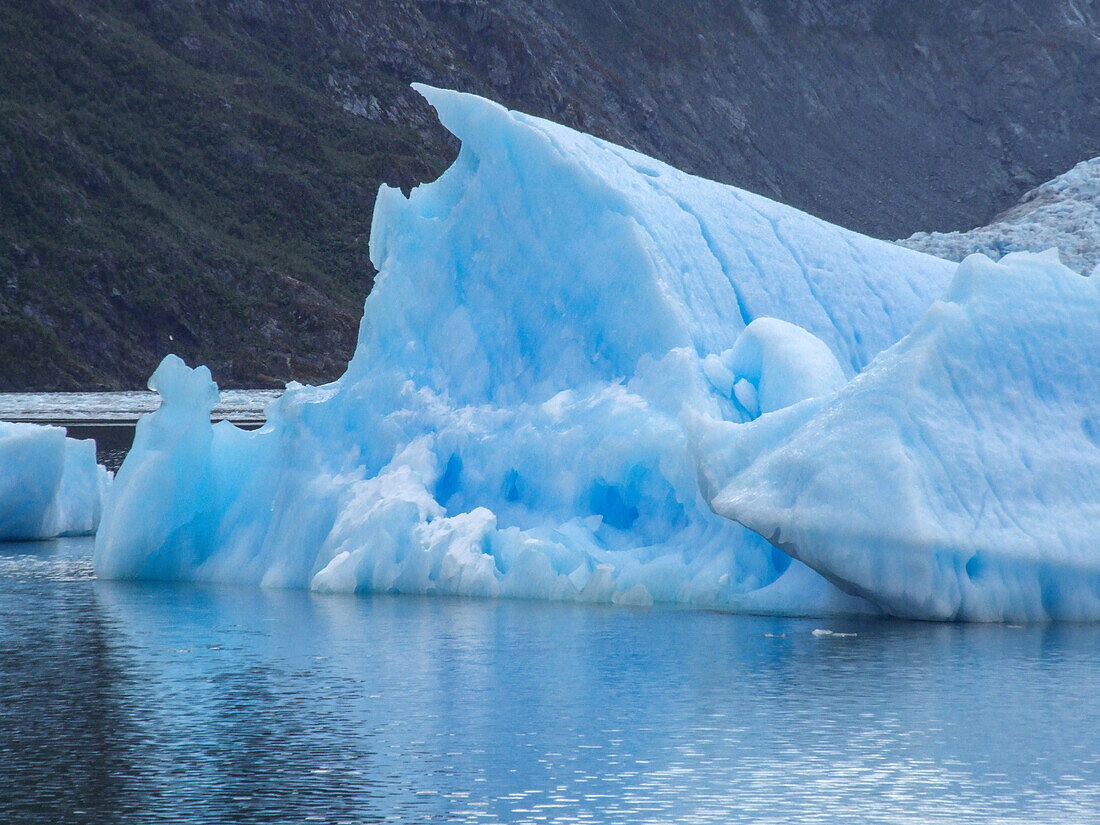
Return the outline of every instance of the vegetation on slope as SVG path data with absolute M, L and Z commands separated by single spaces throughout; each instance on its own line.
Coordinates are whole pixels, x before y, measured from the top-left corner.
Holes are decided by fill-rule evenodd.
M 370 215 L 378 180 L 406 186 L 437 174 L 448 160 L 448 148 L 410 128 L 374 123 L 345 110 L 320 91 L 303 56 L 292 48 L 258 49 L 252 35 L 225 17 L 205 17 L 189 4 L 15 0 L 0 13 L 0 86 L 0 352 L 0 389 L 139 385 L 165 353 L 174 350 L 190 361 L 207 363 L 224 382 L 278 384 L 293 377 L 316 379 L 337 376 L 353 344 L 360 309 L 373 275 L 366 249 Z
M 208 364 L 222 386 L 279 385 L 290 378 L 317 383 L 337 377 L 354 348 L 357 325 L 373 273 L 367 247 L 371 209 L 379 182 L 408 187 L 438 175 L 457 148 L 407 84 L 414 80 L 475 92 L 640 150 L 693 173 L 749 188 L 851 228 L 884 238 L 982 225 L 1037 184 L 1100 152 L 1100 7 L 1071 0 L 1017 0 L 1005 4 L 896 0 L 703 0 L 690 6 L 657 0 L 22 0 L 0 3 L 0 390 L 140 387 L 165 352 Z

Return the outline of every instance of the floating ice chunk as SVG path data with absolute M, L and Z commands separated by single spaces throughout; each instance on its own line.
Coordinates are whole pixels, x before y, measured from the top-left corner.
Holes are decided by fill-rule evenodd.
M 63 470 L 65 434 L 63 429 L 29 424 L 0 423 L 0 515 L 0 538 L 5 540 L 48 537 L 54 534 L 52 517 Z
M 970 256 L 960 265 L 943 302 L 935 303 L 914 330 L 833 396 L 806 401 L 747 424 L 715 424 L 701 440 L 702 476 L 715 510 L 754 529 L 843 588 L 862 595 L 894 614 L 916 618 L 986 620 L 1100 619 L 1100 549 L 1095 528 L 1100 522 L 1100 282 L 1071 273 L 1053 254 L 1018 253 L 994 263 L 983 256 Z
M 94 440 L 66 438 L 64 464 L 56 501 L 56 535 L 67 536 L 91 535 L 95 533 L 100 522 L 103 505 L 113 476 L 107 469 L 96 462 L 96 446 Z
M 208 374 L 165 363 L 156 380 L 166 404 L 141 430 L 121 472 L 97 541 L 97 571 L 104 576 L 244 581 L 321 590 L 437 593 L 645 604 L 679 602 L 758 611 L 815 612 L 876 610 L 862 600 L 848 596 L 739 525 L 714 515 L 701 496 L 682 413 L 742 421 L 729 355 L 758 316 L 783 319 L 756 324 L 743 365 L 770 407 L 834 386 L 837 369 L 851 375 L 910 328 L 949 281 L 951 267 L 943 261 L 858 235 L 752 194 L 687 175 L 639 154 L 472 96 L 418 86 L 462 143 L 459 158 L 438 180 L 404 195 L 385 186 L 378 195 L 371 235 L 371 256 L 380 271 L 366 307 L 355 356 L 342 379 L 324 387 L 292 387 L 268 409 L 268 424 L 254 433 L 207 421 L 213 393 Z
M 99 522 L 102 502 L 110 477 L 108 471 L 96 463 L 94 441 L 66 438 L 64 428 L 34 424 L 0 422 L 0 541 L 50 538 L 62 535 L 87 535 L 95 532 Z

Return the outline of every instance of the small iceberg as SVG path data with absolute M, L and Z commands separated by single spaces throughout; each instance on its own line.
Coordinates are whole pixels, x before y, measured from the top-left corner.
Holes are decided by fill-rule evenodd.
M 29 423 L 0 422 L 0 541 L 47 539 L 62 536 L 91 535 L 99 525 L 102 504 L 110 481 L 110 473 L 96 462 L 95 441 L 67 438 L 63 428 Z
M 817 628 L 812 631 L 811 635 L 817 638 L 854 638 L 858 636 L 858 634 L 853 632 L 841 632 L 828 629 Z

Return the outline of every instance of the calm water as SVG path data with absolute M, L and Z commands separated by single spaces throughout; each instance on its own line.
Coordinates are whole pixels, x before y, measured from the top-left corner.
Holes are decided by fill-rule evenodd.
M 97 461 L 113 471 L 117 471 L 134 441 L 135 424 L 139 417 L 157 409 L 160 403 L 159 395 L 150 391 L 125 391 L 121 392 L 70 392 L 66 393 L 32 392 L 26 393 L 0 392 L 0 421 L 17 421 L 66 426 L 68 436 L 81 439 L 94 439 L 96 443 Z M 212 420 L 229 420 L 246 430 L 261 427 L 265 419 L 264 408 L 282 394 L 279 390 L 221 390 L 219 401 L 211 412 Z
M 1012 627 L 769 619 L 677 610 L 647 610 L 406 597 L 341 597 L 254 589 L 106 583 L 93 580 L 88 539 L 0 546 L 0 822 L 676 822 L 1013 822 L 1100 822 L 1100 629 L 1094 626 Z M 856 633 L 854 637 L 814 636 L 817 627 Z

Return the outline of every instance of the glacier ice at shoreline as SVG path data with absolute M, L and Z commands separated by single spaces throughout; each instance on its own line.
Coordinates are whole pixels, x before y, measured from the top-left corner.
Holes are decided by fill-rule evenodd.
M 370 253 L 380 272 L 366 306 L 356 353 L 342 379 L 321 387 L 293 386 L 268 409 L 268 425 L 250 434 L 226 423 L 211 426 L 208 413 L 218 394 L 208 374 L 167 358 L 150 382 L 165 397 L 161 409 L 140 421 L 134 447 L 119 472 L 95 543 L 99 576 L 247 582 L 331 591 L 383 591 L 588 600 L 641 605 L 663 601 L 747 610 L 808 613 L 877 611 L 867 601 L 845 594 L 741 525 L 713 514 L 701 494 L 686 424 L 695 417 L 743 422 L 814 395 L 831 392 L 909 331 L 946 287 L 955 265 L 834 226 L 756 195 L 684 174 L 648 157 L 469 95 L 418 86 L 463 144 L 457 161 L 436 182 L 420 186 L 408 197 L 383 186 L 374 213 Z
M 1053 251 L 1044 254 L 1014 253 L 995 263 L 978 254 L 962 262 L 943 301 L 936 302 L 912 332 L 836 393 L 815 398 L 746 424 L 709 424 L 698 448 L 714 510 L 748 525 L 847 590 L 861 594 L 892 614 L 917 618 L 1027 621 L 1100 620 L 1100 279 L 1080 276 L 1062 265 Z
M 29 423 L 0 422 L 0 541 L 43 539 L 66 535 L 90 535 L 96 531 L 109 479 L 108 470 L 96 464 L 95 441 L 67 438 L 63 428 Z
M 966 231 L 938 232 L 919 232 L 897 242 L 903 246 L 959 262 L 970 253 L 980 252 L 995 260 L 1008 253 L 1025 251 L 1036 253 L 1056 246 L 1063 263 L 1078 273 L 1100 275 L 1100 157 L 1080 162 L 1070 170 L 1026 193 L 1019 203 L 996 218 L 992 223 Z

